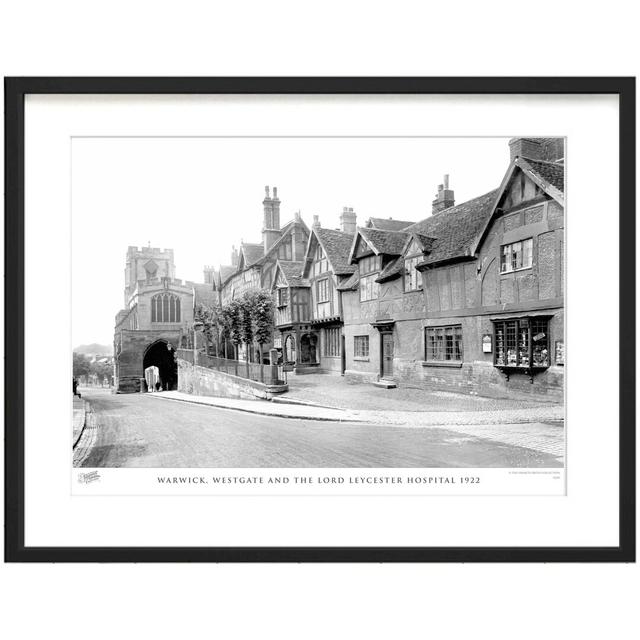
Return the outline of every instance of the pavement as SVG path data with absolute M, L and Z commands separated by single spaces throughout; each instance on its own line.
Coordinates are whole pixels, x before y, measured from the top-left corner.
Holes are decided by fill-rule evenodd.
M 475 394 L 446 391 L 430 391 L 404 384 L 398 388 L 385 389 L 364 383 L 348 382 L 343 376 L 328 374 L 312 374 L 302 375 L 288 374 L 289 391 L 278 397 L 279 401 L 301 403 L 336 408 L 345 408 L 361 410 L 420 412 L 435 412 L 498 411 L 547 407 L 561 407 L 562 403 L 555 399 L 540 397 L 531 398 L 523 397 L 486 397 Z
M 112 394 L 107 391 L 95 390 L 85 392 L 88 403 L 87 423 L 74 453 L 74 467 L 184 467 L 221 468 L 284 467 L 297 468 L 328 467 L 361 468 L 365 467 L 420 468 L 492 467 L 497 468 L 558 468 L 563 466 L 563 427 L 557 424 L 523 424 L 446 426 L 428 425 L 395 425 L 329 419 L 344 412 L 300 405 L 283 405 L 262 401 L 194 397 L 170 392 L 151 394 Z M 300 411 L 316 413 L 321 419 L 303 418 Z M 279 415 L 265 411 L 277 411 Z
M 505 408 L 487 407 L 471 410 L 430 410 L 365 409 L 329 407 L 316 404 L 290 404 L 285 401 L 278 402 L 259 400 L 250 400 L 203 396 L 196 396 L 176 391 L 166 391 L 158 393 L 147 394 L 155 400 L 173 400 L 241 411 L 263 415 L 310 420 L 346 422 L 358 422 L 394 426 L 418 427 L 464 425 L 489 425 L 538 422 L 543 423 L 556 423 L 564 420 L 564 408 L 560 405 L 545 403 L 525 407 L 504 405 Z M 371 394 L 373 398 L 388 391 L 375 388 L 375 392 Z
M 73 395 L 73 444 L 75 446 L 85 424 L 85 401 Z

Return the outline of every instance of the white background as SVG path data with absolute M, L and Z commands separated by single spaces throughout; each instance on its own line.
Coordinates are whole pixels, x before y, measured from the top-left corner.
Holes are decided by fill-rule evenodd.
M 637 626 L 638 570 L 636 566 L 579 565 L 449 566 L 105 566 L 2 566 L 2 616 L 12 638 L 63 636 L 68 638 L 195 637 L 248 638 L 261 637 L 394 637 L 589 638 L 629 636 Z M 91 10 L 83 3 L 22 3 L 3 12 L 0 48 L 4 75 L 271 75 L 632 75 L 638 73 L 635 25 L 628 3 L 586 4 L 577 12 L 575 5 L 545 2 L 519 8 L 511 2 L 424 6 L 406 3 L 326 3 L 306 9 L 299 3 L 241 4 L 234 11 L 206 3 L 113 3 Z
M 25 543 L 29 546 L 359 546 L 615 546 L 618 541 L 618 442 L 616 429 L 602 430 L 618 413 L 617 359 L 615 351 L 608 354 L 609 374 L 598 381 L 598 398 L 588 404 L 580 400 L 594 362 L 592 325 L 583 321 L 593 313 L 593 291 L 606 292 L 610 305 L 607 344 L 617 345 L 617 291 L 606 269 L 594 269 L 585 277 L 582 247 L 607 245 L 611 262 L 617 264 L 617 217 L 602 226 L 600 202 L 592 197 L 594 183 L 608 184 L 607 205 L 617 210 L 618 109 L 616 96 L 226 96 L 31 96 L 27 97 L 25 117 L 25 247 L 25 335 L 39 335 L 43 309 L 57 309 L 47 320 L 47 329 L 57 339 L 46 343 L 47 359 L 68 373 L 52 376 L 42 385 L 42 342 L 30 338 L 25 346 Z M 76 321 L 62 301 L 83 293 L 70 290 L 70 237 L 77 234 L 76 224 L 70 225 L 70 135 L 112 135 L 234 135 L 254 132 L 257 122 L 265 135 L 467 135 L 505 136 L 526 124 L 529 135 L 563 134 L 567 137 L 566 171 L 569 184 L 567 222 L 566 310 L 568 485 L 567 497 L 550 496 L 549 480 L 542 480 L 536 492 L 532 475 L 528 498 L 514 497 L 511 486 L 497 496 L 489 477 L 480 483 L 490 496 L 465 495 L 452 499 L 428 497 L 379 496 L 354 497 L 347 487 L 339 500 L 297 496 L 235 499 L 229 497 L 203 496 L 180 499 L 165 495 L 149 499 L 148 483 L 132 480 L 130 497 L 121 500 L 104 496 L 82 499 L 69 494 L 69 418 L 71 407 L 68 386 L 72 345 L 68 338 L 69 325 Z M 178 219 L 188 225 L 200 220 L 198 215 L 184 210 Z M 119 492 L 111 471 L 103 480 L 106 491 Z M 56 273 L 55 286 L 41 287 L 42 275 Z M 221 234 L 236 224 L 220 215 Z M 609 158 L 603 167 L 592 163 L 593 156 Z M 51 237 L 57 237 L 56 252 L 51 251 Z M 420 153 L 408 154 L 419 164 Z M 97 262 L 90 269 L 109 268 Z

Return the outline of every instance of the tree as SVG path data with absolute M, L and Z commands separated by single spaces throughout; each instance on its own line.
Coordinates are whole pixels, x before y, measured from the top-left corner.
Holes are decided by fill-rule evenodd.
M 194 320 L 203 324 L 203 331 L 206 340 L 205 351 L 208 355 L 208 345 L 213 342 L 216 348 L 216 356 L 219 357 L 219 347 L 220 335 L 224 328 L 224 321 L 221 307 L 215 304 L 212 306 L 201 304 L 196 307 L 194 314 Z
M 245 345 L 245 358 L 247 370 L 247 377 L 249 377 L 250 348 L 253 342 L 253 320 L 252 316 L 253 312 L 252 294 L 247 291 L 240 300 L 239 308 L 240 310 L 240 318 L 241 334 L 242 340 Z
M 88 376 L 90 372 L 90 364 L 88 360 L 85 355 L 79 353 L 73 352 L 73 377 L 78 378 L 81 376 Z
M 264 344 L 271 342 L 273 334 L 274 310 L 274 302 L 270 293 L 264 290 L 253 293 L 251 303 L 254 339 L 259 344 L 260 362 L 262 364 L 262 348 Z
M 236 352 L 235 356 L 237 360 L 237 348 L 242 343 L 241 312 L 241 303 L 237 300 L 233 300 L 222 308 L 222 320 L 229 337 L 234 345 Z

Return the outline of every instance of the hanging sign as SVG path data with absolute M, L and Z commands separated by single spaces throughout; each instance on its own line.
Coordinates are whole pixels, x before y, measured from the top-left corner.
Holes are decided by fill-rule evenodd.
M 492 351 L 492 336 L 489 334 L 484 334 L 482 338 L 482 349 L 483 353 L 491 353 Z

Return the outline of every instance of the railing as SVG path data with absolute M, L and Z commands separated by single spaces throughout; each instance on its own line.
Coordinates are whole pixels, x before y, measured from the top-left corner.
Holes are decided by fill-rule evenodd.
M 197 365 L 207 368 L 213 369 L 231 375 L 270 385 L 281 385 L 287 383 L 287 375 L 282 365 L 273 365 L 254 363 L 210 356 L 197 352 Z M 194 360 L 194 350 L 180 349 L 176 352 L 178 358 L 193 364 Z

